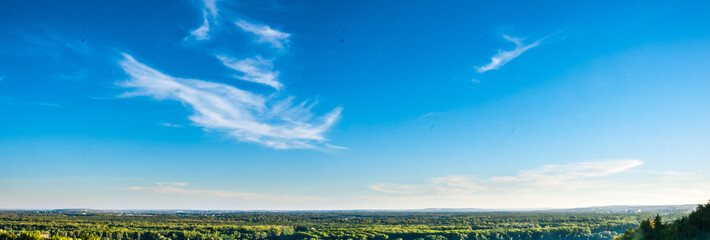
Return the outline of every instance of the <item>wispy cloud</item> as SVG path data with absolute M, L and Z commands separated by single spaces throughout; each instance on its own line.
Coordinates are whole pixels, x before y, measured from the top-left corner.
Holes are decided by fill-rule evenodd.
M 397 194 L 413 194 L 421 192 L 420 187 L 421 186 L 413 185 L 401 185 L 382 183 L 376 183 L 378 184 L 371 185 L 369 188 L 373 190 L 386 193 Z
M 442 177 L 437 177 L 429 179 L 429 181 L 434 188 L 436 192 L 443 193 L 452 193 L 456 194 L 461 193 L 470 193 L 486 189 L 486 187 L 478 183 L 474 178 L 467 176 L 446 176 Z
M 305 102 L 298 104 L 293 103 L 293 97 L 281 100 L 268 99 L 261 95 L 239 89 L 229 85 L 201 80 L 176 78 L 162 73 L 137 61 L 131 56 L 124 54 L 124 59 L 119 62 L 123 69 L 131 78 L 118 84 L 134 90 L 121 95 L 125 97 L 146 96 L 159 100 L 172 100 L 179 101 L 191 108 L 194 112 L 189 118 L 193 123 L 207 129 L 225 132 L 240 141 L 253 142 L 276 149 L 305 148 L 313 148 L 326 147 L 324 143 L 328 141 L 323 135 L 340 118 L 341 108 L 338 107 L 321 117 L 314 117 L 310 110 L 314 106 Z
M 427 180 L 427 184 L 418 185 L 410 184 L 401 185 L 384 183 L 378 183 L 370 186 L 369 188 L 376 191 L 392 194 L 409 195 L 439 195 L 462 194 L 468 194 L 485 189 L 475 178 L 468 176 L 454 176 L 437 177 Z
M 498 50 L 498 53 L 491 58 L 491 62 L 481 67 L 477 67 L 477 70 L 480 74 L 488 71 L 497 69 L 506 64 L 510 61 L 516 58 L 526 51 L 530 49 L 539 45 L 541 41 L 545 39 L 545 38 L 540 39 L 529 44 L 523 44 L 523 39 L 507 36 L 509 35 L 503 35 L 503 38 L 508 41 L 515 43 L 516 47 L 515 49 L 509 51 L 505 51 L 501 49 Z
M 190 37 L 191 37 L 197 40 L 206 40 L 210 38 L 210 24 L 217 24 L 218 10 L 216 3 L 217 0 L 202 0 L 203 7 L 202 5 L 203 22 L 201 26 L 196 29 L 192 31 Z
M 183 126 L 179 124 L 177 124 L 165 122 L 166 123 L 159 123 L 159 125 L 172 128 L 182 128 Z
M 591 182 L 586 180 L 603 177 L 629 170 L 642 164 L 640 160 L 612 160 L 610 161 L 586 162 L 580 162 L 564 165 L 546 165 L 538 168 L 525 170 L 520 171 L 516 176 L 497 176 L 486 179 L 479 179 L 469 176 L 449 176 L 432 178 L 427 181 L 430 183 L 423 185 L 397 185 L 381 183 L 370 186 L 370 188 L 377 191 L 395 194 L 448 194 L 471 193 L 478 191 L 489 189 L 514 188 L 528 188 L 551 187 L 561 189 L 572 189 L 598 186 L 598 183 Z M 401 190 L 406 188 L 406 192 Z
M 159 187 L 166 186 L 183 187 L 187 185 L 187 183 L 181 182 L 159 182 L 155 184 L 159 186 Z
M 247 200 L 266 200 L 275 201 L 292 202 L 315 201 L 324 201 L 329 199 L 327 199 L 315 196 L 303 196 L 281 195 L 269 195 L 256 193 L 240 192 L 217 190 L 205 190 L 189 189 L 183 188 L 188 184 L 184 183 L 157 183 L 156 186 L 144 187 L 146 186 L 132 186 L 124 188 L 122 190 L 135 191 L 143 191 L 164 194 L 186 195 L 199 196 L 205 196 L 221 198 L 231 198 Z
M 273 71 L 273 65 L 271 60 L 266 60 L 258 56 L 255 58 L 250 58 L 239 60 L 228 57 L 224 55 L 217 55 L 216 57 L 226 66 L 243 74 L 241 75 L 235 75 L 234 77 L 242 80 L 267 85 L 279 90 L 283 89 L 283 84 L 278 81 L 278 72 Z
M 360 196 L 360 199 L 376 200 L 378 204 L 390 204 L 394 207 L 403 208 L 432 207 L 436 206 L 497 208 L 501 207 L 540 208 L 553 207 L 557 208 L 602 205 L 637 204 L 679 204 L 692 203 L 706 198 L 710 191 L 705 177 L 690 173 L 646 171 L 634 170 L 644 162 L 631 159 L 628 160 L 617 160 L 573 163 L 561 165 L 546 165 L 531 169 L 522 170 L 512 176 L 495 176 L 484 178 L 457 175 L 431 178 L 420 184 L 401 184 L 377 183 L 368 187 L 379 194 Z
M 488 180 L 495 182 L 510 182 L 525 183 L 539 185 L 564 185 L 572 183 L 580 183 L 575 181 L 591 178 L 595 178 L 607 176 L 618 173 L 640 166 L 644 162 L 637 160 L 613 160 L 611 161 L 585 162 L 581 162 L 565 165 L 546 165 L 535 169 L 525 170 L 521 171 L 517 176 L 507 177 L 493 177 Z
M 265 25 L 259 25 L 253 24 L 243 20 L 241 20 L 235 23 L 238 26 L 243 30 L 255 34 L 257 37 L 257 42 L 262 43 L 269 43 L 275 48 L 283 48 L 285 43 L 289 41 L 288 40 L 290 34 L 286 33 L 273 29 L 269 26 Z

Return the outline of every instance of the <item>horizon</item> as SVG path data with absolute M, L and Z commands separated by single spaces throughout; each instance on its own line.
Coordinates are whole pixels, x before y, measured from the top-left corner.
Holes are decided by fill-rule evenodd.
M 262 209 L 303 211 L 376 209 L 565 209 L 601 206 L 645 206 L 703 204 L 710 198 L 710 94 L 710 27 L 708 2 L 549 2 L 357 2 L 188 0 L 172 1 L 86 1 L 50 2 L 30 0 L 0 2 L 0 193 L 0 209 L 160 209 Z
M 616 205 L 594 206 L 587 206 L 568 208 L 480 208 L 430 208 L 408 209 L 324 209 L 320 210 L 316 209 L 104 209 L 82 208 L 39 209 L 22 209 L 0 208 L 0 211 L 82 211 L 80 210 L 97 211 L 156 211 L 160 212 L 165 211 L 196 211 L 237 212 L 333 212 L 344 211 L 365 212 L 369 211 L 376 212 L 414 212 L 427 210 L 427 212 L 474 212 L 478 211 L 487 212 L 518 212 L 541 211 L 573 210 L 599 208 L 610 208 L 614 207 L 625 208 L 665 207 L 683 207 L 703 205 L 705 203 L 691 204 L 665 205 Z

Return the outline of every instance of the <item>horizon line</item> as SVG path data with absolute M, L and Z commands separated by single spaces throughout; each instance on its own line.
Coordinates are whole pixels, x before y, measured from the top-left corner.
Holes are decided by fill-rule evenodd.
M 541 211 L 564 210 L 570 210 L 592 208 L 626 207 L 675 207 L 695 205 L 701 205 L 704 203 L 688 203 L 686 204 L 677 204 L 635 205 L 631 204 L 627 205 L 601 205 L 566 208 L 420 208 L 398 209 L 324 209 L 320 210 L 316 209 L 159 209 L 137 208 L 117 208 L 113 209 L 109 208 L 0 208 L 0 211 L 47 211 L 70 210 L 108 211 L 219 211 L 250 212 L 267 212 L 271 211 L 292 212 L 326 212 L 349 211 L 388 211 L 392 212 L 403 211 L 414 211 L 423 210 L 436 212 L 436 210 L 445 211 L 453 211 L 458 210 L 472 212 L 476 212 L 473 210 L 484 211 L 496 211 L 505 212 L 528 211 Z

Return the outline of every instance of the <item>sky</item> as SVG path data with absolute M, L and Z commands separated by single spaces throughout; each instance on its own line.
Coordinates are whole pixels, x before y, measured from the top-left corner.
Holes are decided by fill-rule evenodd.
M 710 25 L 710 2 L 642 1 L 241 1 L 213 0 L 139 1 L 7 1 L 0 1 L 0 203 L 2 209 L 96 208 L 101 209 L 329 210 L 352 209 L 482 208 L 494 209 L 565 208 L 610 205 L 701 204 L 710 199 Z

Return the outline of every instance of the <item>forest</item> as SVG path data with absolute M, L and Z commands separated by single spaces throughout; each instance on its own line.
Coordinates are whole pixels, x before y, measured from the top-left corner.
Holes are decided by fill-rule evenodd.
M 707 206 L 697 208 L 705 214 L 699 221 L 696 212 L 689 215 L 689 211 L 665 211 L 659 215 L 655 212 L 574 212 L 552 211 L 500 212 L 419 212 L 353 211 L 267 212 L 175 211 L 101 211 L 79 210 L 29 211 L 0 211 L 0 240 L 39 239 L 124 239 L 128 240 L 155 239 L 215 239 L 292 240 L 311 239 L 334 240 L 338 239 L 359 240 L 526 240 L 556 240 L 561 239 L 584 240 L 601 240 L 658 239 L 654 238 L 639 238 L 647 235 L 648 223 L 652 226 L 664 226 L 664 234 L 672 232 L 685 231 L 684 223 L 694 224 L 698 221 L 707 224 Z M 655 217 L 678 221 L 659 225 L 648 220 Z M 697 231 L 707 231 L 705 227 Z
M 658 215 L 652 220 L 648 219 L 644 219 L 637 228 L 628 230 L 622 235 L 615 238 L 615 240 L 703 240 L 710 239 L 710 203 L 698 206 L 696 210 L 688 215 L 672 221 L 664 220 Z

